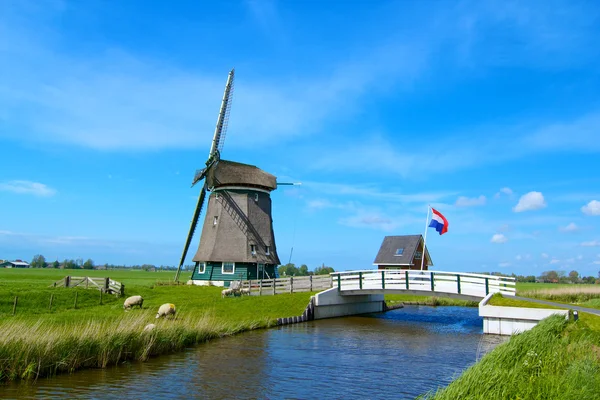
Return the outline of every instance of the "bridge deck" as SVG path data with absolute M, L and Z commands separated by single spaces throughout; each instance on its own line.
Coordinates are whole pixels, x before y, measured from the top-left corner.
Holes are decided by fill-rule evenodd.
M 513 278 L 490 275 L 437 271 L 403 270 L 367 270 L 365 271 L 353 271 L 332 273 L 334 287 L 337 287 L 341 295 L 353 295 L 391 293 L 399 293 L 441 296 L 475 300 L 480 299 L 491 293 L 499 292 L 504 295 L 515 296 L 515 282 Z

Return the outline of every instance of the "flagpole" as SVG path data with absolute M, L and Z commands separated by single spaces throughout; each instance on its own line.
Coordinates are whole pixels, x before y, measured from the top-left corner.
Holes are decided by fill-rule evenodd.
M 424 262 L 426 255 L 426 239 L 428 227 L 429 219 L 430 207 L 431 209 L 430 205 L 428 205 L 426 221 L 424 236 L 424 245 L 422 251 L 421 272 L 423 269 Z

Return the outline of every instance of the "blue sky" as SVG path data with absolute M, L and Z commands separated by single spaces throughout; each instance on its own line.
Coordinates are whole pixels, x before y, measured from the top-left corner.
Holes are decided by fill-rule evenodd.
M 0 15 L 0 258 L 28 260 L 40 252 L 50 259 L 91 258 L 98 263 L 177 265 L 199 190 L 190 186 L 195 170 L 204 166 L 228 70 L 236 67 L 235 94 L 222 158 L 253 164 L 276 175 L 280 182 L 301 181 L 302 187 L 281 187 L 272 193 L 276 241 L 281 261 L 287 263 L 293 245 L 293 262 L 314 268 L 324 263 L 338 270 L 370 269 L 384 235 L 423 233 L 428 203 L 440 210 L 450 222 L 449 232 L 442 236 L 430 229 L 427 241 L 436 269 L 455 271 L 498 271 L 533 275 L 552 268 L 597 275 L 600 268 L 600 51 L 600 6 L 595 2 L 409 2 L 296 2 L 252 1 L 198 2 L 94 1 L 23 0 L 1 2 Z M 199 234 L 195 237 L 189 260 L 198 244 Z

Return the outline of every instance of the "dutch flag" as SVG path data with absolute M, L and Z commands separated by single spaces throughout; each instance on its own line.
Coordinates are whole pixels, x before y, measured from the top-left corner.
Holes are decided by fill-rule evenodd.
M 448 230 L 448 222 L 446 218 L 439 212 L 431 207 L 432 213 L 432 218 L 430 223 L 429 226 L 435 228 L 437 232 L 441 235 L 447 232 Z

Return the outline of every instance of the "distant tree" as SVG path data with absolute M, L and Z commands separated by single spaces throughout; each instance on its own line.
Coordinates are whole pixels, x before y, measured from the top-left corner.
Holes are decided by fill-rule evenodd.
M 541 274 L 540 279 L 542 282 L 549 283 L 558 283 L 559 281 L 559 275 L 557 271 L 552 270 L 550 271 L 545 271 Z
M 83 263 L 83 268 L 86 269 L 94 269 L 94 264 L 93 260 L 89 259 Z
M 58 269 L 60 265 L 61 264 L 57 261 L 59 260 L 55 260 L 52 264 L 52 267 L 56 269 Z
M 66 259 L 63 261 L 63 265 L 64 269 L 78 269 L 79 267 L 76 262 L 75 260 L 70 259 Z
M 325 266 L 324 264 L 321 266 L 316 268 L 314 272 L 315 275 L 327 275 L 333 272 L 335 272 L 335 270 L 331 267 Z
M 304 264 L 302 264 L 299 269 L 298 272 L 298 276 L 306 276 L 310 275 L 310 273 L 308 269 L 308 266 Z
M 45 268 L 47 265 L 45 258 L 43 255 L 35 255 L 33 258 L 32 262 L 30 264 L 32 268 Z
M 578 283 L 579 281 L 579 275 L 577 271 L 573 270 L 569 273 L 569 280 L 573 283 Z
M 294 263 L 288 263 L 288 264 L 278 267 L 278 270 L 279 276 L 298 276 L 299 272 L 298 268 L 296 268 Z
M 596 278 L 592 276 L 586 276 L 588 277 L 583 277 L 581 278 L 584 283 L 588 284 L 592 284 L 596 283 Z

